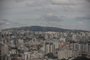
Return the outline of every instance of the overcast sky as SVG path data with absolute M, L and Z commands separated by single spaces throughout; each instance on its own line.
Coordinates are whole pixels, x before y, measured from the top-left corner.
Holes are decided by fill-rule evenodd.
M 0 0 L 0 28 L 14 27 L 19 26 L 34 26 L 32 25 L 36 26 L 34 25 L 39 26 L 45 26 L 56 27 L 68 29 L 75 29 L 86 30 L 90 30 L 90 1 L 88 0 Z

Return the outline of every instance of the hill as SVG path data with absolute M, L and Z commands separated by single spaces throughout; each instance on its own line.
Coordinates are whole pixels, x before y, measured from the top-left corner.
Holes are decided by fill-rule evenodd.
M 89 31 L 80 30 L 76 30 L 66 29 L 54 27 L 50 27 L 38 26 L 29 26 L 25 27 L 21 27 L 15 28 L 3 29 L 4 31 L 7 30 L 15 30 L 13 31 L 22 30 L 27 30 L 37 32 L 39 31 L 44 32 L 52 31 L 53 32 L 64 32 L 68 31 L 73 32 L 87 32 Z

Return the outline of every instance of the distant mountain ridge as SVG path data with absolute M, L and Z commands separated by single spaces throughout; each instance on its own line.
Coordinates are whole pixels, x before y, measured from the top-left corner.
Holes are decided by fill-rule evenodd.
M 64 32 L 68 31 L 73 32 L 88 32 L 90 31 L 78 30 L 66 29 L 54 27 L 50 27 L 38 26 L 28 26 L 24 27 L 20 27 L 14 28 L 2 29 L 5 30 L 28 30 L 36 32 L 40 31 L 43 32 L 49 32 L 47 31 L 56 32 Z

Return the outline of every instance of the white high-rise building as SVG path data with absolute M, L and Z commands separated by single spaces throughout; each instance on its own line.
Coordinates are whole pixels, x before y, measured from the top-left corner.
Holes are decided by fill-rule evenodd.
M 69 50 L 66 49 L 58 51 L 58 59 L 64 59 L 62 58 L 68 59 L 68 58 L 73 56 L 73 54 L 72 50 Z
M 45 51 L 46 55 L 48 53 L 54 53 L 55 51 L 55 45 L 53 43 L 49 42 L 45 43 Z
M 31 60 L 31 56 L 30 52 L 25 52 L 24 55 L 24 59 L 27 60 Z
M 90 42 L 88 45 L 88 57 L 90 57 Z

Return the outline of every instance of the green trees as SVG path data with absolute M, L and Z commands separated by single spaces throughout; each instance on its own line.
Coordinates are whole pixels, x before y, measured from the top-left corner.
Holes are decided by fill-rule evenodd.
M 60 60 L 68 60 L 64 58 L 62 59 Z
M 55 57 L 53 53 L 49 53 L 44 56 L 47 56 L 49 58 L 54 59 L 58 58 L 56 56 Z
M 90 60 L 90 59 L 86 57 L 88 55 L 84 54 L 80 55 L 82 56 L 77 57 L 74 59 L 72 60 Z

